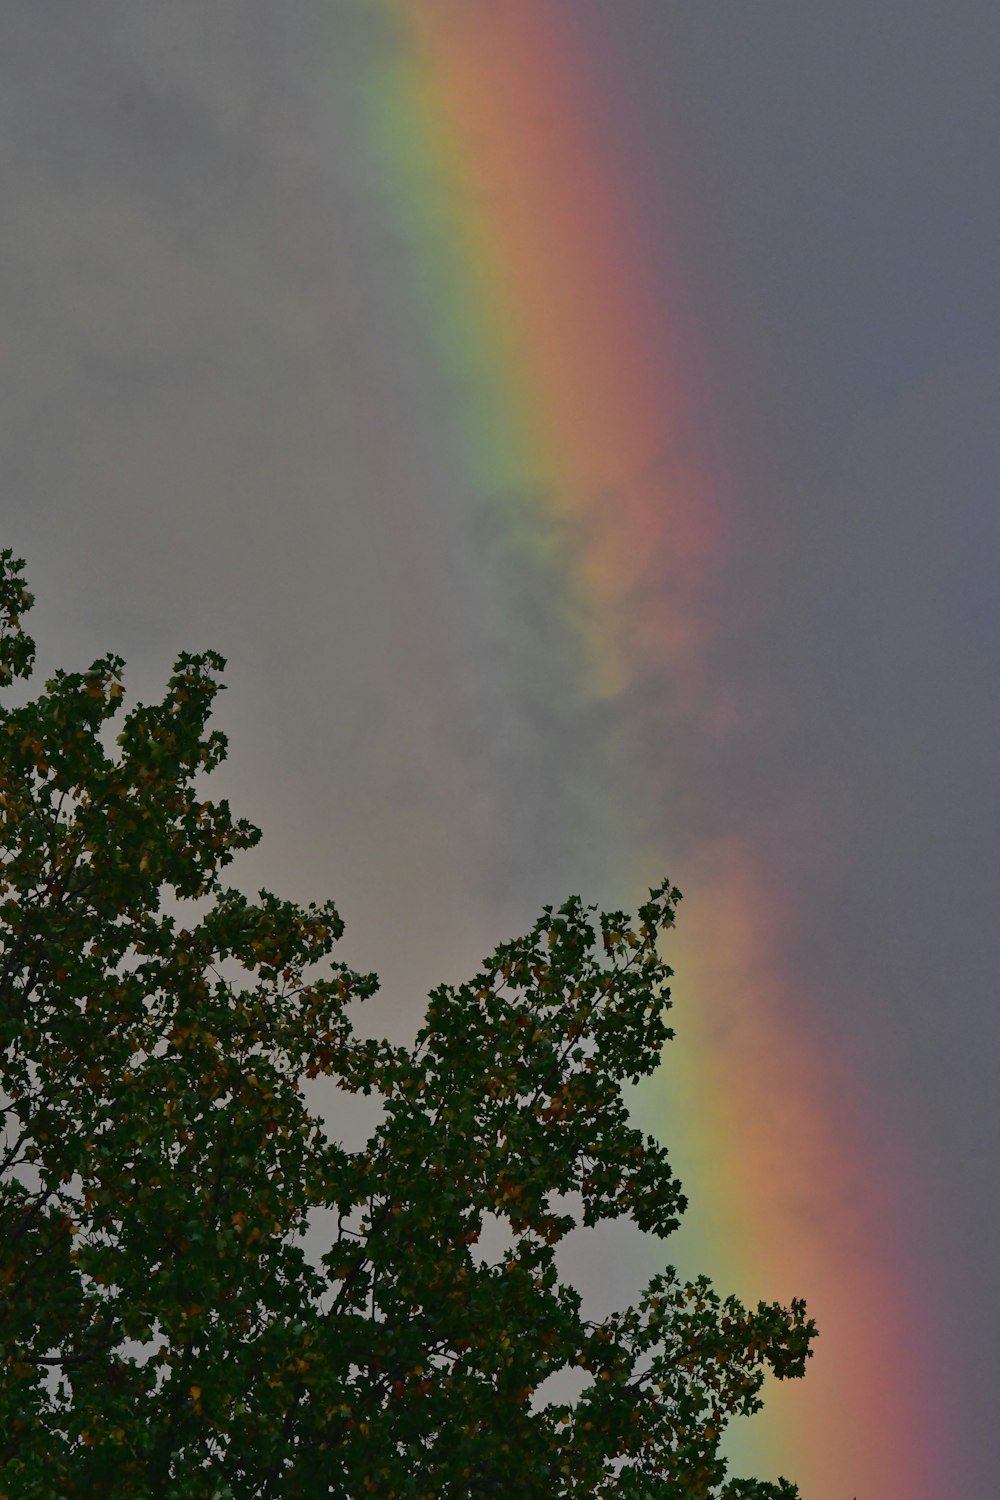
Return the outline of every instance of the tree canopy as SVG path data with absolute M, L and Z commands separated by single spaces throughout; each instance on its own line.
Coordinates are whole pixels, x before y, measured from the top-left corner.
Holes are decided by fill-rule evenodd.
M 84 672 L 57 671 L 35 699 L 0 710 L 0 1500 L 41 1500 L 62 1496 L 242 1500 L 246 1497 L 630 1497 L 663 1500 L 793 1500 L 793 1484 L 729 1479 L 718 1446 L 728 1418 L 758 1410 L 764 1374 L 801 1376 L 816 1330 L 801 1301 L 748 1308 L 667 1266 L 634 1307 L 595 1322 L 557 1272 L 556 1247 L 575 1226 L 624 1217 L 659 1238 L 674 1230 L 686 1203 L 663 1146 L 631 1124 L 621 1085 L 654 1072 L 667 1039 L 670 973 L 658 945 L 674 921 L 680 892 L 664 881 L 634 915 L 590 909 L 575 898 L 545 911 L 524 938 L 500 945 L 468 983 L 434 990 L 413 1048 L 355 1035 L 350 1014 L 378 985 L 333 956 L 344 929 L 334 904 L 300 906 L 262 890 L 254 901 L 221 880 L 233 857 L 257 843 L 259 830 L 204 795 L 203 780 L 225 758 L 225 737 L 207 727 L 224 660 L 208 652 L 180 655 L 161 702 L 123 709 L 122 658 L 106 655 Z M 18 559 L 0 553 L 0 687 L 31 675 L 34 647 L 20 620 L 32 604 Z M 317 1079 L 380 1100 L 383 1114 L 362 1150 L 348 1151 L 307 1104 L 302 1083 Z M 545 1382 L 560 1370 L 576 1369 L 583 1392 L 561 1399 Z M 483 1226 L 499 1221 L 509 1233 L 498 1257 L 480 1253 Z M 311 1223 L 310 1245 L 327 1225 L 322 1255 L 308 1253 L 302 1237 Z

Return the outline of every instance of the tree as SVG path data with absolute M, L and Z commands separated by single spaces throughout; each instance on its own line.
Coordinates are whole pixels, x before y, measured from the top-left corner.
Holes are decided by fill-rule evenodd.
M 670 973 L 656 942 L 673 923 L 680 892 L 663 882 L 637 913 L 600 916 L 574 898 L 494 953 L 469 983 L 435 990 L 413 1049 L 355 1036 L 348 1012 L 378 985 L 331 956 L 344 928 L 333 904 L 298 906 L 263 891 L 254 903 L 219 878 L 234 856 L 257 842 L 258 830 L 203 796 L 200 782 L 225 756 L 224 736 L 206 730 L 223 660 L 211 653 L 180 656 L 162 702 L 123 713 L 122 659 L 107 655 L 83 673 L 57 672 L 35 700 L 0 711 L 0 1110 L 0 1495 L 20 1500 L 84 1497 L 508 1497 L 609 1496 L 791 1500 L 793 1485 L 726 1480 L 717 1445 L 728 1416 L 757 1410 L 764 1371 L 801 1376 L 815 1330 L 801 1302 L 748 1309 L 666 1268 L 635 1308 L 594 1323 L 556 1273 L 555 1247 L 574 1226 L 627 1215 L 644 1231 L 668 1236 L 686 1204 L 663 1147 L 631 1126 L 620 1085 L 654 1071 L 666 1039 Z M 307 1108 L 301 1082 L 322 1077 L 382 1100 L 383 1116 L 363 1151 L 346 1151 Z M 0 553 L 0 681 L 30 676 L 34 649 L 19 620 L 31 604 L 20 562 Z M 477 1238 L 491 1215 L 508 1226 L 510 1247 L 492 1260 L 477 1253 Z M 571 1366 L 586 1380 L 577 1400 L 546 1397 L 545 1380 Z M 307 1258 L 301 1236 L 318 1209 L 331 1226 L 323 1258 Z

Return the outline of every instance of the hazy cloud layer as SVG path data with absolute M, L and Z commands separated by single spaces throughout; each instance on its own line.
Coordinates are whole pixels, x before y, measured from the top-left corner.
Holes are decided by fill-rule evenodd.
M 926 1164 L 942 1220 L 932 1225 L 968 1379 L 970 1447 L 963 1497 L 990 1500 L 1000 1459 L 988 1401 L 999 1379 L 1000 1301 L 993 1283 L 1000 1114 L 996 1098 L 997 641 L 1000 301 L 996 264 L 1000 207 L 1000 13 L 988 3 L 688 4 L 575 0 L 573 12 L 622 81 L 620 131 L 633 142 L 649 235 L 680 246 L 714 385 L 703 441 L 720 445 L 738 479 L 726 500 L 732 559 L 714 586 L 715 634 L 694 678 L 649 677 L 618 702 L 594 701 L 580 660 L 567 538 L 553 536 L 542 495 L 496 496 L 472 516 L 440 422 L 450 392 L 437 384 L 407 281 L 409 246 L 381 199 L 362 129 L 366 69 L 396 44 L 379 7 L 341 3 L 33 3 L 0 14 L 0 135 L 5 227 L 0 246 L 0 476 L 4 537 L 28 558 L 44 664 L 77 665 L 108 648 L 128 656 L 134 690 L 152 695 L 177 649 L 214 645 L 232 658 L 222 717 L 234 740 L 224 791 L 266 831 L 247 876 L 302 897 L 335 896 L 348 919 L 351 961 L 384 970 L 387 993 L 372 1020 L 411 1030 L 428 983 L 460 975 L 539 904 L 572 891 L 615 900 L 620 876 L 608 854 L 624 833 L 665 851 L 682 885 L 702 846 L 735 834 L 756 839 L 779 882 L 798 893 L 788 961 L 819 1004 L 859 1038 L 887 1137 L 898 1129 Z M 604 1248 L 587 1271 L 597 1293 L 620 1261 Z

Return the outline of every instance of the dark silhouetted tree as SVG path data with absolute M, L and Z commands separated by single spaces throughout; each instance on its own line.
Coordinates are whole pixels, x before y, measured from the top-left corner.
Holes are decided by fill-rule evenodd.
M 801 1376 L 815 1330 L 800 1302 L 749 1309 L 665 1268 L 635 1307 L 595 1323 L 556 1273 L 554 1249 L 573 1227 L 626 1216 L 652 1235 L 668 1236 L 686 1204 L 663 1147 L 631 1126 L 620 1085 L 654 1071 L 667 1038 L 668 969 L 656 944 L 673 922 L 679 893 L 664 882 L 636 914 L 592 915 L 576 898 L 542 916 L 525 938 L 500 946 L 468 984 L 435 990 L 413 1049 L 355 1036 L 349 1013 L 377 984 L 331 957 L 343 928 L 333 905 L 300 907 L 264 891 L 252 902 L 219 879 L 235 855 L 258 842 L 258 831 L 203 795 L 201 781 L 225 756 L 225 738 L 206 729 L 223 661 L 208 653 L 180 656 L 162 702 L 123 712 L 120 658 L 107 656 L 82 673 L 57 672 L 35 700 L 0 711 L 0 1464 L 0 1495 L 16 1500 L 93 1497 L 501 1497 L 597 1496 L 748 1500 L 795 1496 L 793 1485 L 727 1480 L 718 1445 L 728 1417 L 757 1410 L 764 1371 Z M 347 1151 L 306 1106 L 301 1084 L 318 1077 L 382 1100 L 383 1117 L 363 1150 Z M 1 682 L 30 675 L 34 648 L 19 619 L 31 605 L 20 564 L 5 551 L 0 562 Z M 490 1215 L 506 1224 L 509 1246 L 491 1260 L 475 1244 Z M 572 1401 L 545 1394 L 548 1377 L 572 1367 L 585 1386 Z M 305 1254 L 303 1235 L 314 1212 L 330 1228 L 322 1257 Z

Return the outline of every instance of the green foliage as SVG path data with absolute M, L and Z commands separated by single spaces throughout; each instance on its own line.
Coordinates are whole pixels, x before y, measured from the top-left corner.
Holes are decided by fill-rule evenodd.
M 221 883 L 221 871 L 260 834 L 197 786 L 225 755 L 225 738 L 206 729 L 223 661 L 211 653 L 181 656 L 161 703 L 123 712 L 120 658 L 107 656 L 82 673 L 58 672 L 35 701 L 0 712 L 0 1111 L 0 1498 L 93 1497 L 502 1497 L 615 1496 L 646 1500 L 792 1500 L 794 1486 L 726 1481 L 717 1445 L 728 1416 L 756 1411 L 765 1367 L 784 1377 L 802 1375 L 814 1330 L 801 1302 L 748 1309 L 666 1268 L 635 1308 L 594 1323 L 557 1275 L 554 1249 L 575 1224 L 625 1216 L 662 1238 L 686 1206 L 663 1147 L 631 1127 L 620 1086 L 654 1070 L 667 1038 L 668 976 L 656 941 L 673 924 L 679 892 L 664 882 L 633 919 L 568 902 L 493 955 L 469 984 L 435 990 L 413 1050 L 355 1037 L 348 1014 L 378 983 L 331 958 L 343 926 L 333 905 L 298 907 L 263 891 L 255 904 Z M 383 1118 L 363 1151 L 345 1151 L 306 1107 L 301 1083 L 321 1077 L 383 1101 Z M 34 650 L 19 621 L 31 604 L 18 562 L 0 553 L 0 677 L 28 676 Z M 328 1209 L 329 1245 L 318 1266 L 304 1256 L 301 1238 L 312 1210 Z M 493 1262 L 474 1250 L 488 1214 L 507 1223 L 511 1247 Z M 543 1382 L 566 1367 L 583 1373 L 586 1387 L 576 1401 L 546 1399 Z

